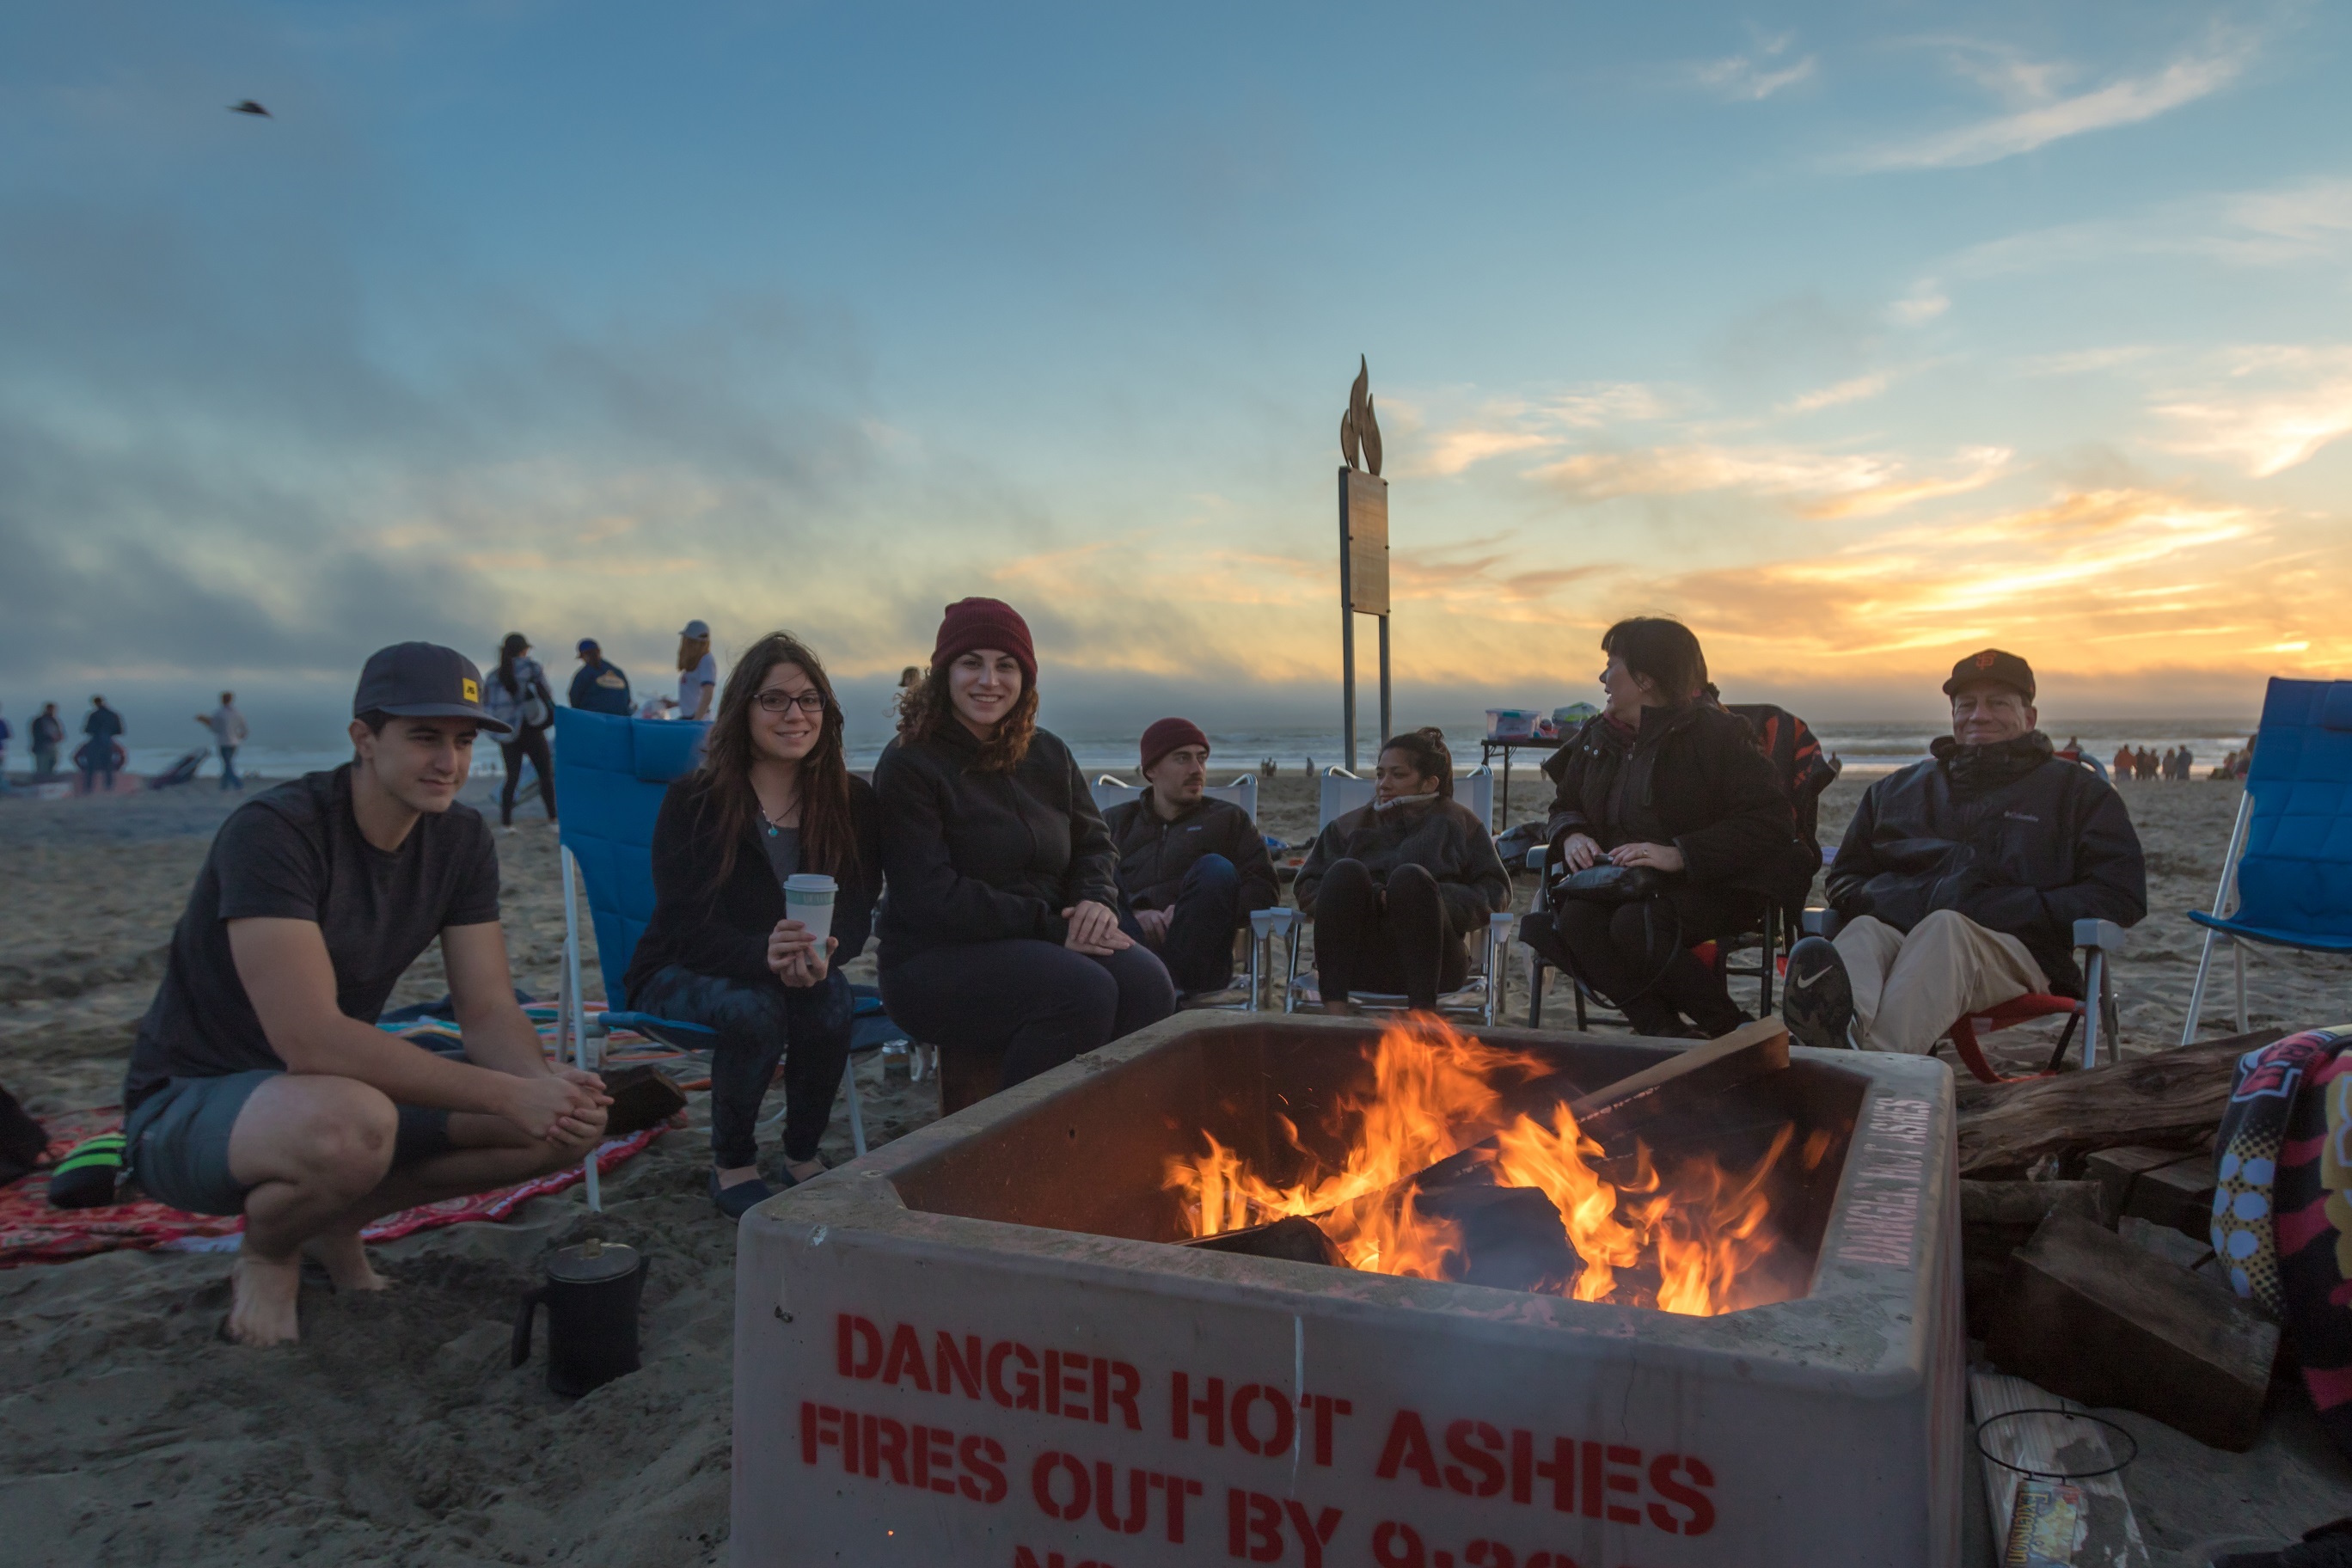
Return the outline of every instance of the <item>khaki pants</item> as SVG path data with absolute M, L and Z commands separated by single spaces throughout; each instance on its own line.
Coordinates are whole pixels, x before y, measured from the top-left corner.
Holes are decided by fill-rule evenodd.
M 2018 938 L 1986 929 L 1949 910 L 1931 912 L 1907 933 L 1865 915 L 1845 924 L 1833 940 L 1850 975 L 1855 1008 L 1855 1035 L 1865 1049 L 1927 1054 L 1957 1019 L 2048 985 L 2047 977 Z

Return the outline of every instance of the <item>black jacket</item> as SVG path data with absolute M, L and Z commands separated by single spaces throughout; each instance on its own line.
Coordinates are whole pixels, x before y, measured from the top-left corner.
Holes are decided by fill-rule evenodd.
M 2133 926 L 2147 913 L 2145 863 L 2122 797 L 2087 768 L 2053 758 L 2049 740 L 2036 732 L 1996 746 L 1963 746 L 1948 736 L 1933 743 L 1934 758 L 1879 780 L 1865 793 L 1827 876 L 1830 904 L 1848 919 L 1866 914 L 1906 931 L 1934 910 L 1952 909 L 1985 928 L 2021 938 L 2060 994 L 2080 995 L 2083 981 L 2074 958 L 2072 928 L 2076 918 L 2093 917 Z
M 950 722 L 932 740 L 895 740 L 880 758 L 874 775 L 883 819 L 884 865 L 890 889 L 879 924 L 882 965 L 889 968 L 933 946 L 1029 938 L 1060 943 L 1068 933 L 1061 910 L 1083 900 L 1118 909 L 1117 859 L 1101 816 L 1067 747 L 1049 731 L 1037 731 L 1022 763 L 1009 773 L 982 772 L 974 766 L 980 744 L 961 724 Z
M 1545 831 L 1555 847 L 1572 833 L 1583 832 L 1606 850 L 1634 842 L 1670 843 L 1682 853 L 1689 885 L 1758 891 L 1786 904 L 1801 900 L 1818 862 L 1818 852 L 1799 842 L 1792 807 L 1748 721 L 1706 700 L 1671 708 L 1645 708 L 1639 730 L 1630 737 L 1599 715 L 1588 720 L 1541 767 L 1558 787 Z
M 1455 931 L 1466 935 L 1484 926 L 1490 915 L 1510 907 L 1512 888 L 1485 824 L 1469 808 L 1448 799 L 1420 805 L 1402 805 L 1384 812 L 1370 805 L 1339 816 L 1322 830 L 1300 869 L 1296 885 L 1297 907 L 1311 915 L 1321 881 L 1338 860 L 1352 858 L 1366 866 L 1375 883 L 1384 885 L 1390 873 L 1404 864 L 1419 865 L 1433 876 Z
M 755 829 L 745 831 L 726 883 L 712 895 L 721 853 L 720 838 L 701 821 L 707 790 L 698 775 L 690 774 L 670 784 L 656 819 L 651 847 L 656 906 L 624 979 L 632 994 L 656 971 L 668 963 L 750 984 L 782 986 L 765 963 L 769 937 L 786 914 L 783 892 Z M 873 788 L 854 775 L 849 781 L 852 818 L 858 846 L 856 874 L 838 876 L 831 935 L 839 942 L 830 963 L 837 969 L 859 955 L 867 939 L 882 881 L 879 815 Z
M 1152 809 L 1148 791 L 1144 797 L 1113 807 L 1104 816 L 1118 858 L 1118 881 L 1129 910 L 1172 909 L 1188 869 L 1205 854 L 1224 856 L 1239 873 L 1239 910 L 1243 914 L 1274 906 L 1280 901 L 1280 888 L 1262 836 L 1247 814 L 1229 801 L 1205 798 L 1171 822 L 1161 819 Z

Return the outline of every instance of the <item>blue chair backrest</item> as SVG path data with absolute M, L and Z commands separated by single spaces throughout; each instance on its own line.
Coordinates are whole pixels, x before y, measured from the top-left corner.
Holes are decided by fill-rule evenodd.
M 574 855 L 590 907 L 606 999 L 614 1009 L 625 1006 L 623 978 L 653 910 L 655 900 L 649 850 L 655 824 L 668 784 L 696 767 L 709 724 L 703 722 L 640 720 L 560 707 L 556 710 L 554 763 L 560 806 L 560 843 Z
M 2239 866 L 2237 921 L 2270 929 L 2337 937 L 2352 934 L 2352 680 L 2321 681 L 2273 679 L 2269 684 L 2247 785 L 2253 798 L 2246 842 Z

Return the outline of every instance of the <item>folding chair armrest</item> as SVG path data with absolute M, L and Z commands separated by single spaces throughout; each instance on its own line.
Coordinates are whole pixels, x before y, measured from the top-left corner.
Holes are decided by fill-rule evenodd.
M 2073 933 L 2074 945 L 2079 948 L 2109 951 L 2119 951 L 2126 943 L 2126 933 L 2123 928 L 2112 921 L 2093 918 L 2083 918 L 2074 922 Z
M 1298 911 L 1286 907 L 1275 906 L 1251 912 L 1250 919 L 1254 937 L 1261 940 L 1272 934 L 1287 935 L 1297 921 Z
M 1801 934 L 1833 939 L 1844 922 L 1837 911 L 1827 908 L 1806 908 L 1801 913 Z
M 1547 858 L 1549 852 L 1549 847 L 1546 845 L 1539 845 L 1528 849 L 1526 858 L 1526 869 L 1540 874 L 1546 868 Z

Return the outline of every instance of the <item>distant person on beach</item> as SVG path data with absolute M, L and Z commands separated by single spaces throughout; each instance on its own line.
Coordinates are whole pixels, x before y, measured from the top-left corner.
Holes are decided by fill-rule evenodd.
M 950 1051 L 1003 1052 L 1002 1086 L 1010 1087 L 1171 1014 L 1175 990 L 1161 959 L 1119 929 L 1117 854 L 1074 757 L 1061 739 L 1036 726 L 1038 667 L 1028 626 L 1009 604 L 971 597 L 946 607 L 927 678 L 902 709 L 899 731 L 875 768 L 888 894 L 879 922 L 881 990 L 891 1017 L 918 1038 Z
M 1314 952 L 1319 994 L 1328 1009 L 1345 1012 L 1356 992 L 1402 994 L 1413 1009 L 1434 1010 L 1440 994 L 1461 987 L 1468 972 L 1467 937 L 1511 902 L 1510 882 L 1483 820 L 1454 799 L 1453 762 L 1440 731 L 1425 728 L 1388 739 L 1377 758 L 1373 802 L 1336 818 L 1318 836 L 1295 882 L 1297 908 L 1315 923 Z
M 709 625 L 699 618 L 689 620 L 682 629 L 677 657 L 678 680 L 675 719 L 703 721 L 710 717 L 716 699 L 718 669 L 712 652 Z
M 1548 876 L 1558 880 L 1601 867 L 1641 868 L 1661 885 L 1643 898 L 1608 900 L 1556 895 L 1549 913 L 1527 918 L 1521 938 L 1549 963 L 1581 980 L 1621 1010 L 1644 1037 L 1720 1036 L 1748 1022 L 1722 978 L 1688 952 L 1700 942 L 1761 929 L 1766 909 L 1801 903 L 1819 861 L 1801 841 L 1791 802 L 1749 723 L 1707 697 L 1707 670 L 1699 639 L 1677 620 L 1638 616 L 1612 626 L 1602 637 L 1604 708 L 1572 729 L 1541 767 L 1557 787 L 1546 827 Z
M 118 764 L 116 754 L 118 739 L 126 730 L 121 715 L 108 706 L 102 695 L 94 695 L 83 728 L 85 742 L 79 752 L 82 795 L 95 793 L 95 779 L 102 773 L 106 791 L 112 793 Z
M 1875 782 L 1864 795 L 1826 877 L 1827 901 L 1845 921 L 1833 942 L 1807 936 L 1790 955 L 1782 1017 L 1802 1044 L 1923 1054 L 1959 1018 L 2032 991 L 2082 995 L 2072 929 L 2077 918 L 2101 918 L 2128 928 L 2147 915 L 2143 850 L 2119 795 L 2086 769 L 2056 758 L 2036 725 L 2034 675 L 2023 658 L 1990 648 L 1959 660 L 1943 688 L 1952 705 L 1953 734 L 1934 741 L 1931 758 Z
M 29 732 L 34 759 L 34 779 L 36 783 L 46 783 L 56 774 L 58 755 L 66 737 L 65 730 L 54 702 L 47 702 L 32 722 Z
M 1197 725 L 1183 718 L 1164 718 L 1146 728 L 1139 744 L 1140 773 L 1148 784 L 1141 798 L 1112 807 L 1104 817 L 1118 859 L 1121 930 L 1159 953 L 1180 994 L 1222 992 L 1232 980 L 1234 936 L 1251 912 L 1280 902 L 1280 887 L 1257 826 L 1239 805 L 1205 796 L 1210 742 Z
M 731 671 L 699 765 L 667 789 L 652 836 L 655 907 L 624 982 L 632 1009 L 717 1030 L 711 1071 L 709 1198 L 730 1219 L 770 1195 L 824 1172 L 818 1152 L 851 1051 L 855 1002 L 843 969 L 864 949 L 883 879 L 875 791 L 847 771 L 843 741 L 845 719 L 819 658 L 789 633 L 772 632 L 751 646 Z M 781 1061 L 786 1098 L 782 1167 L 772 1186 L 757 1168 L 759 1110 Z M 819 932 L 787 918 L 787 879 L 804 873 L 834 879 L 829 927 Z
M 208 713 L 197 713 L 194 721 L 207 728 L 222 763 L 222 791 L 243 789 L 243 781 L 235 770 L 235 753 L 248 734 L 246 721 L 234 706 L 234 692 L 222 691 L 217 708 Z
M 501 827 L 510 827 L 523 763 L 527 760 L 534 769 L 546 818 L 551 826 L 558 818 L 551 752 L 545 734 L 553 722 L 553 697 L 541 665 L 530 656 L 530 643 L 520 633 L 509 633 L 503 640 L 498 663 L 485 688 L 484 705 L 509 731 L 499 742 L 505 769 L 500 798 Z
M 277 785 L 236 807 L 217 833 L 169 946 L 164 974 L 136 1036 L 123 1088 L 125 1172 L 149 1197 L 183 1211 L 245 1218 L 224 1337 L 253 1346 L 297 1339 L 297 1296 L 306 1247 L 341 1292 L 384 1289 L 360 1241 L 361 1227 L 385 1214 L 512 1184 L 576 1163 L 603 1134 L 609 1100 L 595 1075 L 549 1064 L 535 1027 L 517 1003 L 499 914 L 499 865 L 480 814 L 459 803 L 477 733 L 505 727 L 482 705 L 480 671 L 455 649 L 412 642 L 381 649 L 367 661 L 352 700 L 352 762 Z M 463 1046 L 464 1060 L 382 1032 L 374 1023 L 400 975 L 437 938 Z
M 2135 756 L 2129 746 L 2121 746 L 2112 760 L 2112 781 L 2118 784 L 2131 780 L 2135 773 Z
M 625 673 L 604 658 L 595 639 L 583 638 L 578 643 L 576 651 L 581 666 L 572 678 L 569 690 L 569 704 L 575 710 L 626 717 L 634 710 L 630 688 Z

